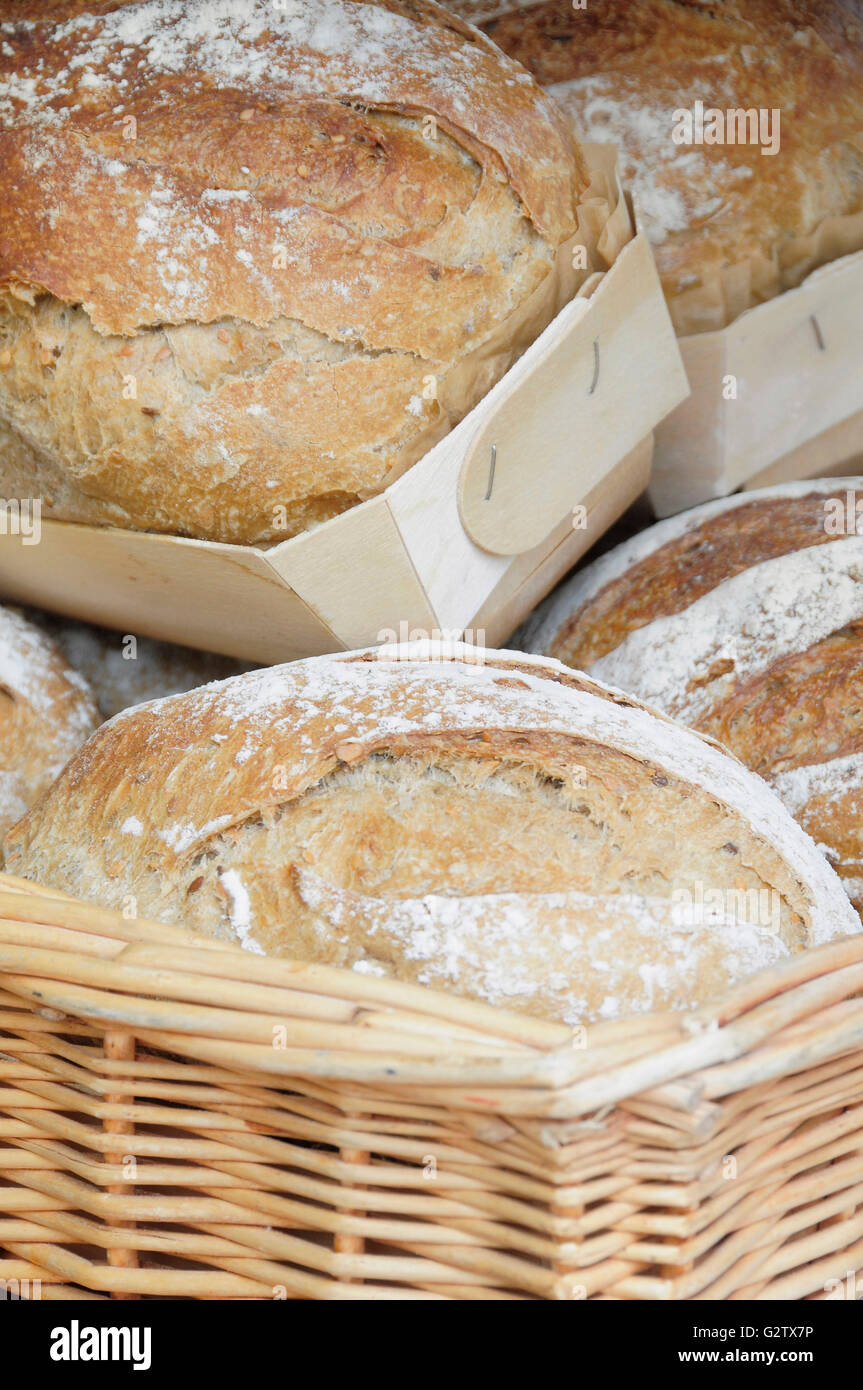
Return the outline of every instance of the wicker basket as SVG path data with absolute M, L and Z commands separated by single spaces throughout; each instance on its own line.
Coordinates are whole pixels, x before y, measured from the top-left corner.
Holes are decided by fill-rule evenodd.
M 142 1297 L 221 1299 L 607 1298 L 628 1300 L 829 1298 L 863 1258 L 863 937 L 812 950 L 749 980 L 709 1006 L 687 1014 L 652 1015 L 575 1031 L 427 990 L 337 969 L 261 957 L 177 930 L 107 912 L 0 877 L 0 1279 L 41 1281 L 41 1298 Z

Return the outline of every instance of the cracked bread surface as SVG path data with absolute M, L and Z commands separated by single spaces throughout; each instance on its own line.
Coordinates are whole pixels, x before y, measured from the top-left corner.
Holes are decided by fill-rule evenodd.
M 861 477 L 797 482 L 706 504 L 652 527 L 580 571 L 540 607 L 512 643 L 554 657 L 632 693 L 715 738 L 770 783 L 835 866 L 858 910 L 863 908 L 863 632 L 863 536 L 857 534 Z
M 535 336 L 559 308 L 558 250 L 577 232 L 577 200 L 588 183 L 581 155 L 559 112 L 528 74 L 477 33 L 425 0 L 288 0 L 280 10 L 263 0 L 141 0 L 70 7 L 0 0 L 0 159 L 6 191 L 0 240 L 0 416 L 15 438 L 0 458 L 0 480 L 7 491 L 43 497 L 47 516 L 248 544 L 280 541 L 372 497 L 426 452 L 502 375 L 525 345 L 526 320 Z
M 833 872 L 764 784 L 713 743 L 593 680 L 521 654 L 441 649 L 429 644 L 312 659 L 245 675 L 122 714 L 100 729 L 37 809 L 14 829 L 5 845 L 9 870 L 113 908 L 134 901 L 138 914 L 186 926 L 260 952 L 310 959 L 418 982 L 572 1023 L 700 1002 L 751 971 L 860 926 Z M 85 816 L 87 841 L 69 834 L 72 818 Z

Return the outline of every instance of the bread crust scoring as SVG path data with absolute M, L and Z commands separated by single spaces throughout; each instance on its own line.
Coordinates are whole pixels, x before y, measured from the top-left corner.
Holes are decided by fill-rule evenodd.
M 515 654 L 411 647 L 319 658 L 250 674 L 121 714 L 98 732 L 37 809 L 14 829 L 5 846 L 10 870 L 108 906 L 135 905 L 139 914 L 191 927 L 260 950 L 395 975 L 570 1022 L 698 1002 L 738 977 L 808 945 L 854 930 L 859 924 L 828 864 L 759 779 L 699 735 L 560 665 Z M 69 833 L 72 818 L 87 823 L 86 841 Z
M 858 694 L 863 676 L 863 536 L 857 534 L 857 504 L 863 496 L 863 478 L 807 481 L 759 490 L 698 507 L 649 529 L 578 573 L 539 609 L 513 643 L 551 655 L 627 690 L 720 741 L 774 786 L 788 807 L 831 858 L 858 910 L 863 908 L 863 721 Z
M 281 540 L 372 495 L 427 450 L 509 365 L 518 349 L 507 333 L 533 295 L 546 295 L 545 322 L 556 310 L 551 289 L 556 251 L 576 230 L 576 204 L 587 177 L 574 139 L 553 104 L 527 74 L 479 34 L 424 0 L 290 0 L 279 9 L 264 0 L 144 0 L 87 5 L 85 13 L 7 0 L 0 4 L 0 159 L 5 187 L 0 249 L 0 412 L 17 434 L 12 482 L 37 481 L 50 512 L 59 517 L 246 543 Z

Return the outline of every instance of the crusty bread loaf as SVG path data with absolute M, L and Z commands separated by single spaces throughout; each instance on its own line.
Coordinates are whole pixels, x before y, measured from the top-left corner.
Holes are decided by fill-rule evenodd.
M 858 909 L 863 908 L 863 708 L 859 694 L 863 677 L 863 536 L 856 535 L 856 501 L 863 501 L 863 477 L 802 482 L 748 493 L 696 508 L 655 526 L 585 568 L 549 598 L 513 642 L 549 654 L 627 690 L 720 740 L 771 784 L 806 830 L 827 850 Z
M 5 190 L 0 248 L 0 412 L 16 433 L 15 447 L 0 455 L 0 488 L 7 495 L 42 495 L 49 516 L 243 543 L 280 541 L 379 492 L 441 437 L 496 381 L 574 287 L 571 259 L 561 249 L 577 231 L 577 203 L 587 177 L 573 137 L 559 111 L 530 77 L 479 34 L 426 0 L 152 0 L 88 3 L 84 13 L 31 0 L 0 0 L 0 158 Z
M 621 147 L 623 172 L 635 190 L 678 333 L 719 328 L 747 309 L 798 283 L 815 265 L 863 245 L 863 221 L 841 245 L 831 233 L 814 241 L 812 235 L 826 220 L 863 212 L 863 8 L 858 0 L 718 0 L 710 5 L 669 0 L 604 0 L 577 8 L 568 0 L 523 5 L 465 0 L 451 0 L 451 8 L 476 21 L 509 55 L 520 60 L 557 99 L 583 139 L 612 141 Z M 763 157 L 758 143 L 674 143 L 675 111 L 693 109 L 697 100 L 706 108 L 760 112 L 779 112 L 779 152 Z
M 561 666 L 513 654 L 420 645 L 306 660 L 249 674 L 122 714 L 98 731 L 41 804 L 12 831 L 5 844 L 9 871 L 101 903 L 243 942 L 249 949 L 329 962 L 417 981 L 570 1023 L 701 1001 L 737 978 L 806 946 L 860 928 L 833 870 L 762 782 L 709 741 Z
M 23 615 L 51 637 L 72 667 L 84 676 L 105 720 L 129 707 L 179 693 L 253 669 L 254 665 L 227 657 L 79 622 L 32 608 L 23 608 Z
M 58 648 L 39 629 L 16 613 L 0 606 L 0 836 L 25 812 L 30 805 L 48 788 L 69 758 L 101 722 L 87 681 L 66 662 Z

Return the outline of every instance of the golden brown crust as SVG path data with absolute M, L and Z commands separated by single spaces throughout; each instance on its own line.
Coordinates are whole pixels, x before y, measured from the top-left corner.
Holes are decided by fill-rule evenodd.
M 696 528 L 670 540 L 609 582 L 570 615 L 557 634 L 548 654 L 576 668 L 586 670 L 599 658 L 618 647 L 630 632 L 660 617 L 680 612 L 722 582 L 755 564 L 793 552 L 799 548 L 822 544 L 836 538 L 824 529 L 824 492 L 814 492 L 794 497 L 759 498 L 711 516 Z
M 863 207 L 863 8 L 857 0 L 797 4 L 795 0 L 726 0 L 708 6 L 683 0 L 608 0 L 577 9 L 567 0 L 539 4 L 488 6 L 505 12 L 482 27 L 506 52 L 523 63 L 560 101 L 582 139 L 612 140 L 624 149 L 624 174 L 632 179 L 654 247 L 660 273 L 678 332 L 720 327 L 747 308 L 798 283 L 810 269 L 838 252 L 802 244 L 826 218 L 859 213 Z M 691 108 L 697 99 L 707 108 L 780 111 L 779 154 L 762 157 L 758 144 L 674 145 L 671 136 L 675 110 Z M 472 4 L 466 11 L 478 16 L 484 7 Z
M 816 751 L 820 760 L 844 758 L 863 750 L 863 622 L 854 622 L 798 653 L 779 659 L 766 670 L 725 690 L 721 699 L 698 722 L 698 727 L 720 741 L 757 773 L 768 775 L 811 764 Z
M 796 484 L 696 509 L 639 536 L 581 573 L 547 605 L 547 614 L 536 621 L 543 634 L 527 645 L 589 670 L 712 736 L 775 787 L 789 809 L 828 852 L 857 908 L 863 909 L 863 837 L 859 815 L 863 774 L 863 541 L 856 533 L 860 478 Z
M 732 976 L 853 927 L 853 916 L 828 868 L 762 785 L 714 745 L 585 678 L 511 654 L 467 652 L 446 660 L 421 650 L 390 650 L 314 660 L 248 675 L 120 715 L 88 743 L 46 800 L 10 834 L 5 846 L 9 870 L 93 900 L 181 924 L 264 951 L 390 973 L 574 1022 L 633 1009 L 682 1006 L 717 990 Z M 706 887 L 719 898 L 717 915 L 688 925 L 714 929 L 693 937 L 675 914 Z M 87 843 L 69 834 L 71 818 L 85 816 Z M 729 949 L 716 954 L 717 931 Z
M 67 761 L 100 722 L 98 711 L 86 680 L 67 663 L 59 649 L 36 627 L 11 610 L 0 607 L 0 836 L 47 790 Z
M 731 685 L 696 725 L 719 740 L 742 760 L 776 786 L 804 828 L 828 852 L 858 910 L 863 912 L 863 705 L 863 622 L 855 621 L 802 651 L 778 660 L 758 675 Z M 801 769 L 803 790 L 793 774 Z
M 551 283 L 555 252 L 576 231 L 576 202 L 587 179 L 576 144 L 552 102 L 483 38 L 432 4 L 374 0 L 302 0 L 281 12 L 263 0 L 222 0 L 215 8 L 173 0 L 142 0 L 52 22 L 39 4 L 0 4 L 5 71 L 0 83 L 0 159 L 10 190 L 0 242 L 0 410 L 31 451 L 31 463 L 57 516 L 240 541 L 280 540 L 375 493 L 450 427 L 466 404 L 448 385 L 455 366 L 508 325 L 532 293 Z M 517 348 L 493 363 L 499 376 Z

